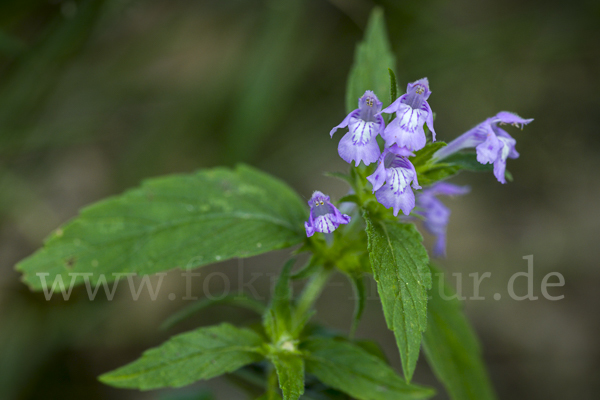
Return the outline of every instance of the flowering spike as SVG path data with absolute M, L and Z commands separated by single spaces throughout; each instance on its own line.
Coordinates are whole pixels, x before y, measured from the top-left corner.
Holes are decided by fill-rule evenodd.
M 426 143 L 425 133 L 423 127 L 425 122 L 432 134 L 433 141 L 436 141 L 436 135 L 433 125 L 433 113 L 427 101 L 431 93 L 427 78 L 423 78 L 412 83 L 409 83 L 407 87 L 407 93 L 395 100 L 392 104 L 382 111 L 384 113 L 396 113 L 396 117 L 386 128 L 382 136 L 385 139 L 387 147 L 397 144 L 401 147 L 405 147 L 412 151 L 417 151 L 424 147 Z
M 344 120 L 329 132 L 332 137 L 336 130 L 340 128 L 348 127 L 349 131 L 340 141 L 338 147 L 338 152 L 341 158 L 350 164 L 354 160 L 357 167 L 361 161 L 366 165 L 375 162 L 379 158 L 380 154 L 379 146 L 376 140 L 376 136 L 382 133 L 385 127 L 385 123 L 383 118 L 380 114 L 382 105 L 373 91 L 366 91 L 364 95 L 358 100 L 358 108 L 347 115 Z
M 315 191 L 308 203 L 310 207 L 310 213 L 309 220 L 305 224 L 306 233 L 309 238 L 316 232 L 331 233 L 341 224 L 349 224 L 351 217 L 340 212 L 330 201 L 330 197 L 319 191 Z
M 438 182 L 418 194 L 416 202 L 418 209 L 416 213 L 424 218 L 424 227 L 432 234 L 436 236 L 436 242 L 433 250 L 433 254 L 438 257 L 445 256 L 446 252 L 446 232 L 450 214 L 450 210 L 438 199 L 434 196 L 442 195 L 446 195 L 450 196 L 467 194 L 471 189 L 467 186 L 459 186 L 443 182 Z
M 499 182 L 505 183 L 505 171 L 507 158 L 519 158 L 519 153 L 515 150 L 516 140 L 498 125 L 509 124 L 522 128 L 534 119 L 524 119 L 515 114 L 503 111 L 498 113 L 497 115 L 486 120 L 457 138 L 444 147 L 437 151 L 434 155 L 434 159 L 441 160 L 463 149 L 475 147 L 477 154 L 477 160 L 483 164 L 492 163 L 494 166 L 494 174 Z
M 379 203 L 383 205 L 387 208 L 393 208 L 393 213 L 396 217 L 400 210 L 408 216 L 415 205 L 415 199 L 411 184 L 413 189 L 420 189 L 417 179 L 417 175 L 414 167 L 407 157 L 413 154 L 406 149 L 393 145 L 392 147 L 385 149 L 379 159 L 379 163 L 375 172 L 366 179 L 373 185 L 373 190 Z

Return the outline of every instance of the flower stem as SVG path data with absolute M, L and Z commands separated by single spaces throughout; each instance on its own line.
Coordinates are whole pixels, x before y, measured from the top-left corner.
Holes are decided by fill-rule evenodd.
M 322 267 L 311 279 L 307 284 L 304 289 L 298 300 L 295 312 L 296 317 L 296 321 L 303 320 L 305 316 L 310 310 L 320 295 L 333 271 L 333 268 Z

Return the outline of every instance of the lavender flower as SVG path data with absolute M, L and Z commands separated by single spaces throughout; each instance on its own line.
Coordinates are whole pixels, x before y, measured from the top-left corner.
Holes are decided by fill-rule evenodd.
M 341 158 L 350 164 L 354 160 L 357 167 L 362 160 L 366 166 L 378 160 L 380 153 L 379 145 L 376 140 L 376 136 L 382 133 L 385 127 L 385 123 L 383 118 L 380 114 L 382 104 L 377 97 L 372 91 L 366 91 L 364 95 L 359 99 L 358 104 L 359 108 L 348 114 L 344 120 L 330 131 L 330 137 L 340 128 L 349 127 L 349 131 L 340 141 L 338 147 L 338 152 Z
M 426 139 L 423 124 L 426 123 L 432 134 L 433 142 L 437 138 L 433 126 L 433 113 L 427 101 L 431 93 L 427 78 L 423 78 L 412 83 L 409 83 L 407 87 L 407 93 L 401 96 L 396 100 L 392 104 L 382 111 L 384 113 L 392 113 L 396 112 L 396 117 L 386 128 L 382 136 L 385 139 L 387 148 L 395 144 L 401 147 L 405 147 L 409 150 L 416 151 L 424 147 L 426 143 Z
M 494 174 L 498 181 L 505 184 L 505 171 L 507 158 L 518 158 L 519 154 L 515 149 L 516 140 L 509 135 L 506 131 L 498 126 L 507 123 L 521 128 L 525 125 L 529 123 L 534 119 L 524 119 L 515 114 L 503 111 L 499 113 L 495 116 L 487 119 L 472 129 L 463 134 L 435 153 L 434 158 L 438 160 L 444 159 L 462 149 L 476 147 L 477 159 L 481 164 L 494 163 Z
M 468 193 L 470 188 L 466 186 L 459 186 L 443 182 L 438 182 L 418 194 L 416 202 L 418 208 L 416 213 L 424 218 L 424 227 L 432 234 L 436 236 L 436 242 L 432 253 L 436 256 L 445 256 L 446 252 L 446 232 L 450 214 L 450 210 L 435 196 L 442 195 L 449 195 L 447 196 L 462 195 Z
M 311 209 L 309 220 L 305 224 L 306 233 L 309 238 L 316 232 L 331 233 L 341 224 L 348 224 L 350 221 L 350 216 L 343 214 L 330 202 L 330 197 L 319 191 L 315 191 L 308 203 Z
M 375 172 L 367 178 L 372 185 L 378 201 L 387 208 L 393 208 L 393 213 L 396 217 L 401 209 L 405 215 L 409 215 L 415 204 L 415 197 L 411 185 L 411 181 L 413 189 L 420 189 L 417 179 L 417 175 L 414 167 L 407 157 L 413 154 L 408 150 L 395 145 L 384 150 L 380 157 L 378 166 Z

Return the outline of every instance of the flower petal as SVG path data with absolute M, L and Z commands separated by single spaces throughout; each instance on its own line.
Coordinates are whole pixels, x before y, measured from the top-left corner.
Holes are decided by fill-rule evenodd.
M 438 195 L 445 195 L 449 196 L 462 195 L 467 193 L 470 191 L 470 187 L 466 186 L 460 186 L 445 182 L 438 182 L 433 185 L 423 190 L 422 194 L 425 195 L 437 196 Z
M 381 110 L 381 113 L 384 113 L 391 114 L 397 111 L 400 107 L 402 103 L 406 98 L 408 94 L 405 94 L 399 97 L 387 107 L 385 109 Z
M 377 168 L 373 174 L 367 177 L 367 180 L 372 184 L 373 188 L 373 193 L 379 189 L 384 185 L 387 175 L 385 167 L 383 160 L 383 157 L 381 157 Z
M 504 124 L 509 124 L 523 128 L 524 125 L 528 124 L 534 120 L 532 119 L 526 119 L 522 118 L 516 114 L 506 111 L 502 111 L 497 114 L 494 118 L 497 122 Z
M 376 192 L 376 197 L 379 203 L 388 208 L 393 208 L 393 215 L 397 216 L 400 210 L 406 215 L 409 215 L 415 205 L 415 198 L 412 189 L 409 189 L 400 194 L 395 194 L 388 183 Z
M 424 107 L 426 107 L 427 114 L 426 121 L 425 119 L 428 129 L 431 131 L 432 135 L 432 141 L 436 141 L 436 133 L 433 126 L 433 113 L 427 101 L 424 101 L 423 106 Z
M 358 116 L 361 110 L 357 109 L 347 115 L 341 123 L 333 128 L 330 132 L 330 137 L 334 136 L 333 135 L 337 130 L 338 129 L 346 127 L 349 124 L 350 120 L 353 116 L 354 115 Z
M 338 153 L 343 160 L 351 164 L 354 160 L 357 167 L 361 161 L 366 165 L 368 165 L 379 160 L 380 152 L 379 146 L 375 138 L 373 138 L 364 144 L 357 143 L 355 144 L 352 139 L 352 133 L 348 132 L 340 141 L 338 147 Z
M 497 158 L 501 149 L 502 145 L 495 134 L 490 127 L 486 140 L 482 143 L 476 146 L 477 158 L 478 162 L 482 164 L 493 163 Z
M 389 168 L 386 170 L 387 174 L 386 181 L 392 191 L 396 194 L 401 194 L 410 184 L 414 177 L 414 173 L 412 170 L 404 168 Z
M 398 113 L 398 117 L 391 122 L 385 129 L 382 136 L 386 142 L 386 146 L 389 147 L 396 143 L 399 147 L 404 147 L 411 151 L 417 151 L 424 147 L 426 143 L 426 139 L 422 124 L 414 126 L 414 131 L 405 129 L 405 125 L 403 125 L 403 121 Z M 407 110 L 405 114 L 403 114 L 405 122 L 411 124 L 418 111 L 412 113 Z
M 315 232 L 314 228 L 308 223 L 310 222 L 305 222 L 304 224 L 307 236 L 308 237 L 312 237 Z

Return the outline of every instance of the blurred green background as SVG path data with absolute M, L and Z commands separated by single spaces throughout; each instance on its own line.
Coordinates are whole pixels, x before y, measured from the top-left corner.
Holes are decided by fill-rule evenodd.
M 114 301 L 89 301 L 81 288 L 74 291 L 72 301 L 46 301 L 41 293 L 31 293 L 20 281 L 13 264 L 38 249 L 49 232 L 76 214 L 79 208 L 158 175 L 245 161 L 290 182 L 305 199 L 317 188 L 339 199 L 347 190 L 342 183 L 322 175 L 324 171 L 346 171 L 347 165 L 336 155 L 339 136 L 331 140 L 327 132 L 344 117 L 345 80 L 371 8 L 377 3 L 384 7 L 401 86 L 427 75 L 433 92 L 429 102 L 436 113 L 437 138 L 448 141 L 502 109 L 536 120 L 522 131 L 511 129 L 522 157 L 507 164 L 516 181 L 502 186 L 490 175 L 461 175 L 453 181 L 472 185 L 471 195 L 445 202 L 452 208 L 447 259 L 439 262 L 450 273 L 463 272 L 463 294 L 473 295 L 470 273 L 492 272 L 480 289 L 485 301 L 466 300 L 465 308 L 482 340 L 485 359 L 500 399 L 596 399 L 600 390 L 600 272 L 598 268 L 600 136 L 600 3 L 596 1 L 549 1 L 423 0 L 418 2 L 350 0 L 215 0 L 211 1 L 121 0 L 3 0 L 0 4 L 0 399 L 198 399 L 209 389 L 220 399 L 245 398 L 222 378 L 180 390 L 144 393 L 111 389 L 96 382 L 95 376 L 135 359 L 146 348 L 159 344 L 176 331 L 219 322 L 252 323 L 254 315 L 225 306 L 205 311 L 168 333 L 157 329 L 163 319 L 188 303 L 166 298 L 132 300 L 126 286 L 120 287 Z M 338 275 L 318 304 L 317 321 L 347 333 L 353 312 L 352 287 Z M 254 273 L 275 274 L 289 252 L 283 251 L 239 262 L 235 260 L 204 268 L 203 275 L 220 270 L 230 278 L 234 289 Z M 393 337 L 386 328 L 377 299 L 371 297 L 357 336 L 381 341 L 394 367 L 400 368 Z M 536 301 L 515 301 L 506 296 L 506 284 L 513 273 L 527 270 L 523 256 L 534 254 Z M 555 302 L 542 299 L 539 285 L 546 272 L 562 272 L 567 285 L 549 291 L 566 298 Z M 415 381 L 440 388 L 439 400 L 446 397 L 423 359 L 419 361 Z M 185 294 L 185 284 L 176 270 L 165 277 L 163 293 Z M 255 281 L 260 296 L 269 295 L 269 274 Z M 215 277 L 208 289 L 214 294 L 223 290 L 223 282 Z M 498 302 L 491 297 L 496 291 L 504 295 Z M 523 279 L 517 291 L 527 290 Z

